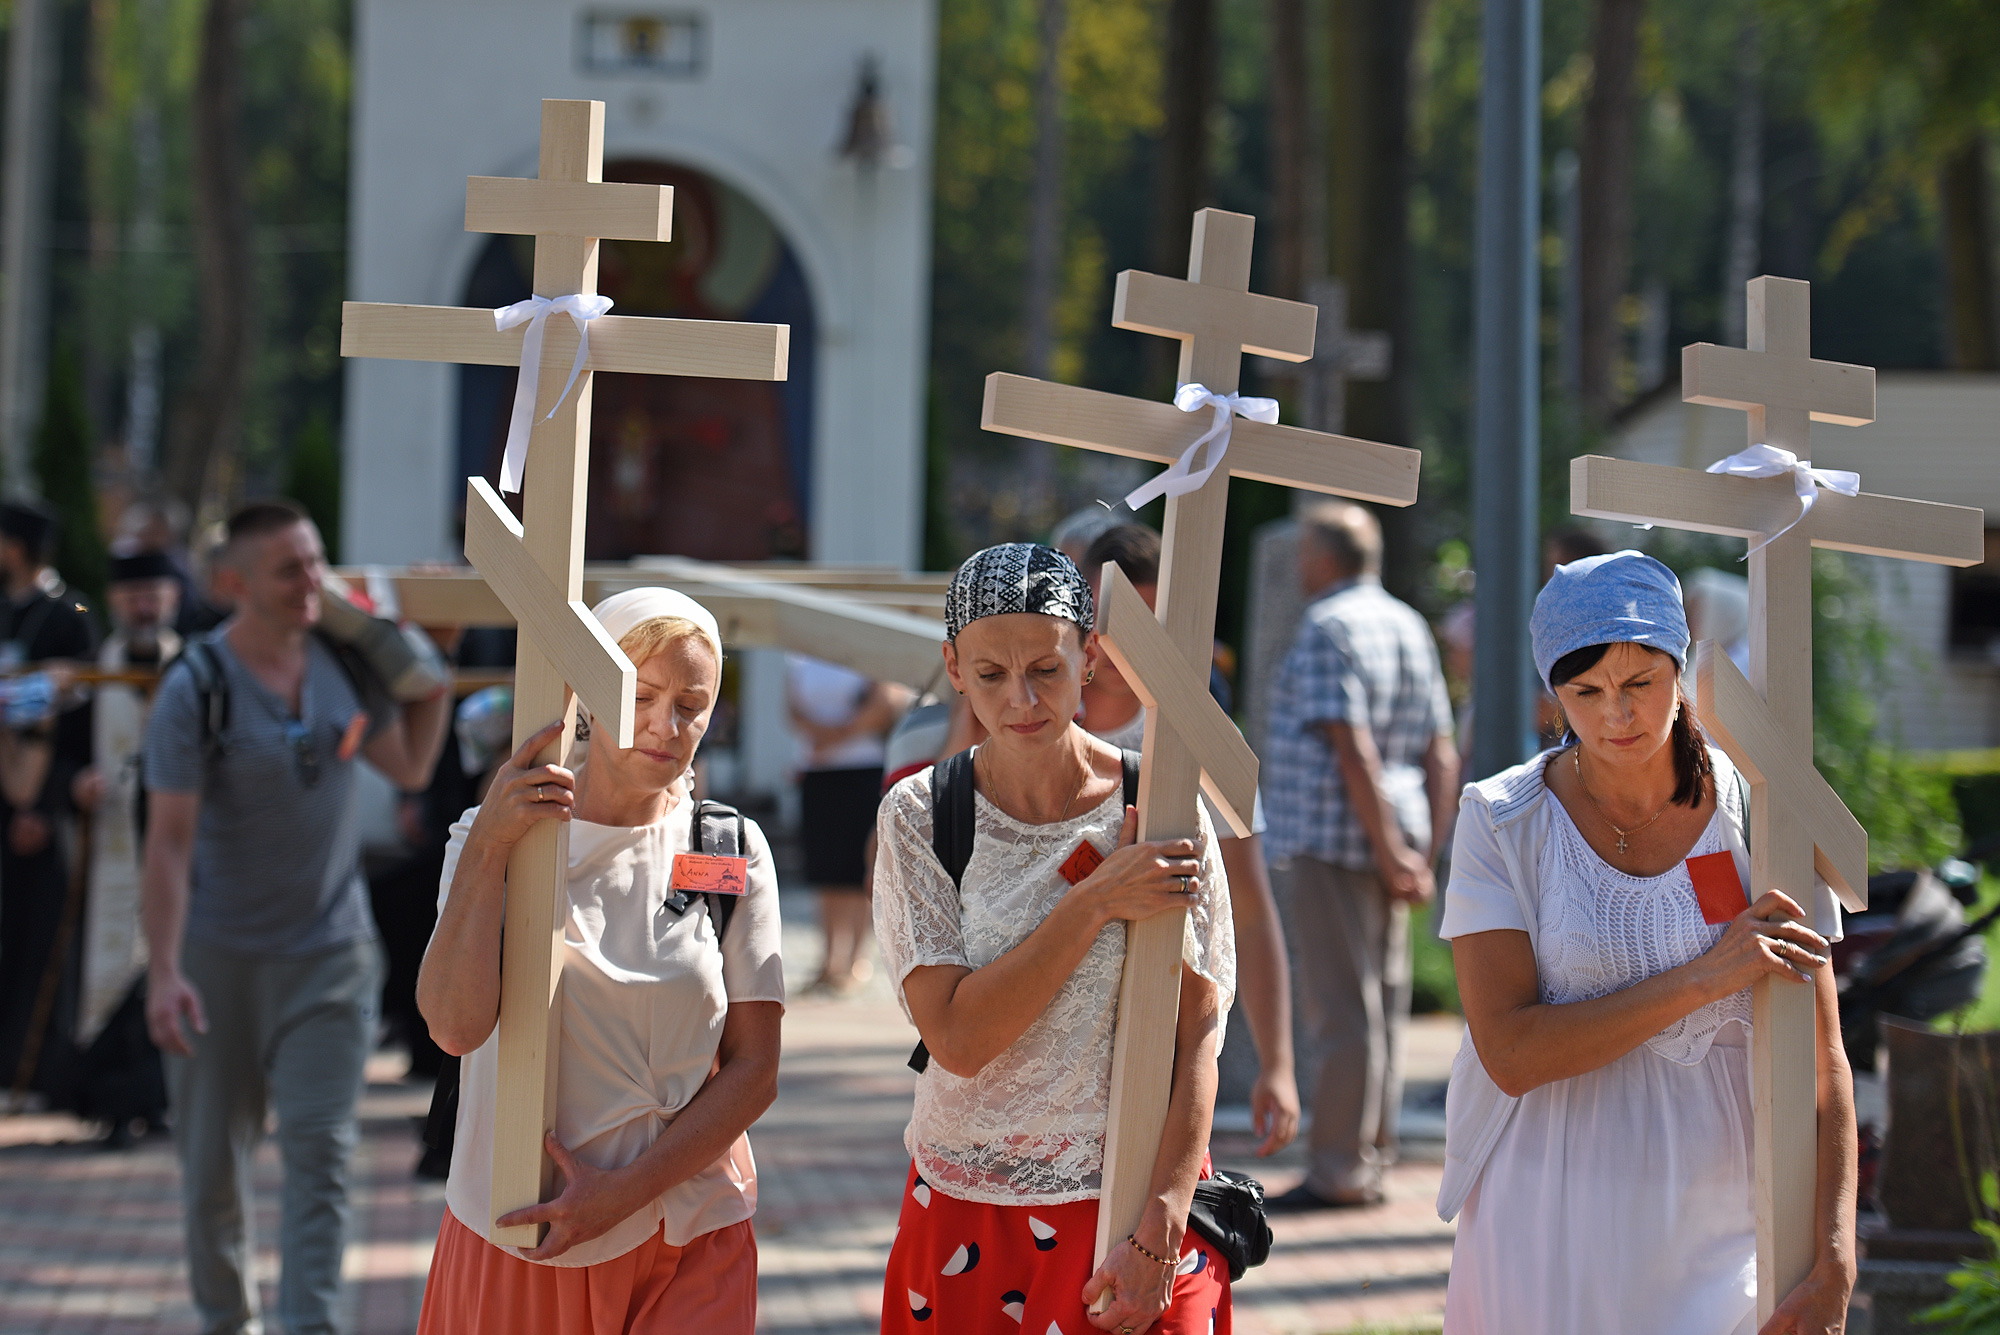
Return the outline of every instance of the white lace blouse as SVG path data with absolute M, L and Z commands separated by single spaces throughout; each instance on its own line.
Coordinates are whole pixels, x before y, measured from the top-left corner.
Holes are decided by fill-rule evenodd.
M 913 1115 L 904 1140 L 920 1174 L 931 1187 L 959 1199 L 1005 1205 L 1089 1200 L 1099 1195 L 1118 993 L 1124 956 L 1125 926 L 1114 922 L 1101 931 L 1079 968 L 1018 1040 L 971 1078 L 955 1076 L 934 1060 L 917 1082 Z M 1071 889 L 1058 870 L 1084 839 L 1108 856 L 1115 849 L 1122 818 L 1121 793 L 1115 792 L 1093 810 L 1058 824 L 1035 826 L 1012 820 L 981 795 L 975 797 L 975 842 L 959 890 L 932 852 L 931 768 L 897 783 L 885 798 L 879 819 L 874 911 L 880 947 L 907 1016 L 901 983 L 916 967 L 942 965 L 980 968 L 1021 943 Z M 1182 957 L 1195 972 L 1216 985 L 1225 1014 L 1235 988 L 1235 950 L 1227 884 L 1212 827 L 1202 813 L 1200 893 L 1189 910 Z

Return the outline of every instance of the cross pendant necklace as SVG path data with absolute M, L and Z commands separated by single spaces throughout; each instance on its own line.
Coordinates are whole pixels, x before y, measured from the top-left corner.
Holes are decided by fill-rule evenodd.
M 1581 745 L 1571 752 L 1579 786 L 1601 819 L 1617 836 L 1617 852 L 1621 855 L 1627 854 L 1629 836 L 1641 832 L 1657 821 L 1672 802 L 1672 796 L 1644 822 L 1628 831 L 1612 822 L 1583 779 L 1580 761 Z

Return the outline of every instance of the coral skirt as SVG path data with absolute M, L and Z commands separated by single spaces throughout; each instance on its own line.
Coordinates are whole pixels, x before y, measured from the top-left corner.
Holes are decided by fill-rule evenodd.
M 530 1263 L 492 1245 L 446 1210 L 428 1277 L 417 1335 L 645 1335 L 692 1331 L 707 1335 L 753 1335 L 756 1313 L 757 1250 L 750 1220 L 699 1235 L 682 1248 L 669 1245 L 657 1231 L 645 1243 L 617 1257 L 590 1266 L 564 1267 Z
M 1080 1293 L 1091 1276 L 1099 1202 L 1088 1200 L 1053 1205 L 1003 1206 L 959 1200 L 930 1187 L 911 1166 L 885 1279 L 881 1327 L 882 1335 L 1095 1335 Z M 1148 1335 L 1231 1335 L 1227 1262 L 1191 1228 L 1184 1237 L 1171 1303 Z

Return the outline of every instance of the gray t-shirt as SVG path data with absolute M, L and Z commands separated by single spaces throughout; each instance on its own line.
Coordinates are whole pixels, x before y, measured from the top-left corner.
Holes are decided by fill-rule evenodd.
M 187 938 L 232 951 L 292 958 L 376 936 L 360 865 L 360 836 L 355 774 L 358 757 L 340 759 L 341 743 L 355 717 L 368 712 L 370 734 L 389 720 L 380 707 L 367 711 L 334 654 L 316 637 L 310 637 L 299 717 L 250 674 L 218 633 L 212 642 L 227 677 L 229 708 L 219 757 L 204 760 L 200 699 L 192 672 L 183 667 L 168 671 L 149 716 L 144 749 L 144 781 L 149 792 L 199 793 L 200 804 L 191 875 Z

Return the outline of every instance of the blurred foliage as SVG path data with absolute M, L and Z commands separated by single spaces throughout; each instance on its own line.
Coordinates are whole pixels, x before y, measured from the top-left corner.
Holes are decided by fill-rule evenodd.
M 190 103 L 199 59 L 202 0 L 70 0 L 65 14 L 60 157 L 81 169 L 59 173 L 53 283 L 54 338 L 78 347 L 84 404 L 112 482 L 143 492 L 147 479 L 126 469 L 136 332 L 157 330 L 164 392 L 159 432 L 170 432 L 175 406 L 190 386 L 199 339 L 191 229 Z M 338 326 L 345 276 L 352 17 L 350 0 L 248 0 L 241 38 L 245 178 L 254 224 L 252 266 L 256 293 L 255 354 L 240 459 L 222 462 L 214 477 L 226 492 L 213 501 L 278 489 L 308 422 L 338 423 L 341 391 Z
M 91 465 L 91 426 L 83 398 L 81 376 L 75 356 L 67 345 L 58 345 L 51 360 L 43 419 L 35 439 L 33 461 L 43 499 L 61 516 L 54 566 L 70 587 L 84 594 L 94 607 L 103 610 L 109 556 L 100 529 Z
M 1892 641 L 1876 613 L 1874 592 L 1841 553 L 1814 551 L 1814 762 L 1869 835 L 1869 870 L 1929 866 L 1957 852 L 1962 844 L 1959 815 L 1950 777 L 1925 766 L 1883 734 L 1876 702 L 1886 691 L 1892 659 Z
M 342 499 L 339 447 L 332 425 L 324 414 L 315 414 L 301 430 L 291 454 L 288 474 L 281 492 L 304 507 L 321 532 L 329 562 L 337 563 L 340 558 Z
M 1411 1013 L 1422 1014 L 1443 1011 L 1462 1013 L 1450 942 L 1437 938 L 1432 924 L 1434 916 L 1441 908 L 1441 900 L 1412 911 L 1408 919 L 1408 929 L 1412 944 Z

